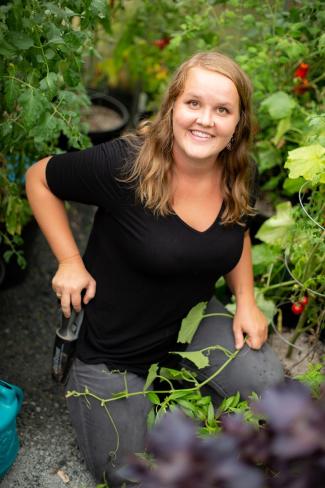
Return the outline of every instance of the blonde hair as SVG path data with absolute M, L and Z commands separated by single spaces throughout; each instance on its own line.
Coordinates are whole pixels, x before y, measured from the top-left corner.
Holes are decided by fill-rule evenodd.
M 251 104 L 251 83 L 248 77 L 232 59 L 218 52 L 213 51 L 195 54 L 178 68 L 170 83 L 160 108 L 153 120 L 142 125 L 135 135 L 130 135 L 125 136 L 138 151 L 132 167 L 128 169 L 123 181 L 135 183 L 136 196 L 143 204 L 155 214 L 163 216 L 173 213 L 172 207 L 171 174 L 173 163 L 173 109 L 175 101 L 183 91 L 190 68 L 198 67 L 219 73 L 231 79 L 237 88 L 240 100 L 240 118 L 233 137 L 231 150 L 223 149 L 218 156 L 218 164 L 222 166 L 221 186 L 223 190 L 224 210 L 221 218 L 224 225 L 240 221 L 244 215 L 252 215 L 253 211 L 249 202 L 249 196 L 252 177 L 252 167 L 248 153 L 250 144 L 252 129 Z

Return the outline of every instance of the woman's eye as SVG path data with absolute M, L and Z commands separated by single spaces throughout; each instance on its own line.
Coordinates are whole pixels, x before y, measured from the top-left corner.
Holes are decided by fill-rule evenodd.
M 197 108 L 199 105 L 198 101 L 194 100 L 190 100 L 188 103 L 189 106 L 193 108 Z
M 217 110 L 219 113 L 224 114 L 230 112 L 224 107 L 218 107 Z

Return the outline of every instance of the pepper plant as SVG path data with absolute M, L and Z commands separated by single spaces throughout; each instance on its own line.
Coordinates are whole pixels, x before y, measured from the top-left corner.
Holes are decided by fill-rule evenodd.
M 0 131 L 1 143 L 0 176 L 1 181 L 0 200 L 0 239 L 6 246 L 5 260 L 16 254 L 20 265 L 25 266 L 24 256 L 17 246 L 22 244 L 21 232 L 30 215 L 24 192 L 24 174 L 28 166 L 37 159 L 56 152 L 60 135 L 64 134 L 73 148 L 82 148 L 91 144 L 86 134 L 86 126 L 80 122 L 80 109 L 90 104 L 82 80 L 83 56 L 94 49 L 94 32 L 99 21 L 108 32 L 110 28 L 109 3 L 105 0 L 88 1 L 70 0 L 62 0 L 55 2 L 40 0 L 11 0 L 0 6 L 0 100 L 2 110 L 0 117 Z

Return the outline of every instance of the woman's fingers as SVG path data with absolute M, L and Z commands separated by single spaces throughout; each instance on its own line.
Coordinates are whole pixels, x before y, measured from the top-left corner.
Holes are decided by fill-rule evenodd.
M 92 279 L 89 284 L 89 285 L 86 290 L 86 292 L 84 296 L 83 301 L 84 304 L 88 304 L 90 300 L 94 298 L 96 293 L 96 283 L 94 279 Z
M 70 293 L 66 291 L 63 291 L 61 298 L 61 308 L 63 313 L 66 318 L 69 318 L 71 314 L 71 302 Z

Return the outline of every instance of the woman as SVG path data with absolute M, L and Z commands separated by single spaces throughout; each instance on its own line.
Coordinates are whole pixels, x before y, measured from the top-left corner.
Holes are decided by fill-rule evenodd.
M 85 313 L 75 359 L 68 379 L 67 390 L 83 391 L 86 386 L 99 397 L 108 398 L 114 393 L 124 390 L 126 381 L 129 391 L 142 391 L 147 370 L 153 362 L 165 362 L 169 351 L 180 350 L 176 343 L 181 320 L 198 301 L 209 301 L 207 312 L 225 311 L 213 296 L 215 281 L 223 275 L 236 298 L 236 311 L 233 321 L 225 317 L 206 318 L 200 326 L 188 350 L 195 350 L 216 344 L 241 350 L 237 357 L 209 386 L 215 398 L 240 392 L 246 398 L 252 390 L 259 393 L 267 386 L 282 379 L 282 368 L 270 348 L 264 344 L 267 338 L 267 322 L 254 300 L 250 239 L 245 222 L 251 214 L 253 169 L 248 154 L 251 133 L 250 82 L 239 66 L 227 57 L 215 52 L 197 54 L 181 65 L 171 82 L 159 112 L 153 122 L 146 125 L 138 135 L 126 137 L 79 152 L 44 158 L 29 169 L 27 176 L 27 192 L 34 214 L 58 261 L 58 268 L 52 283 L 65 315 L 69 317 L 71 305 L 78 312 L 81 307 L 81 291 L 85 289 L 83 300 Z M 105 476 L 111 486 L 120 486 L 121 481 L 115 471 L 124 463 L 127 452 L 143 452 L 147 415 L 151 403 L 142 395 L 110 403 L 109 413 L 96 401 L 87 402 L 80 398 L 68 398 L 68 405 L 80 448 L 97 482 Z M 64 199 L 98 206 L 86 252 L 82 258 L 72 235 L 64 208 Z M 215 350 L 210 356 L 210 366 L 198 372 L 198 378 L 207 378 L 226 358 Z M 116 445 L 116 432 L 107 415 L 111 417 L 119 433 L 117 456 L 111 455 Z

